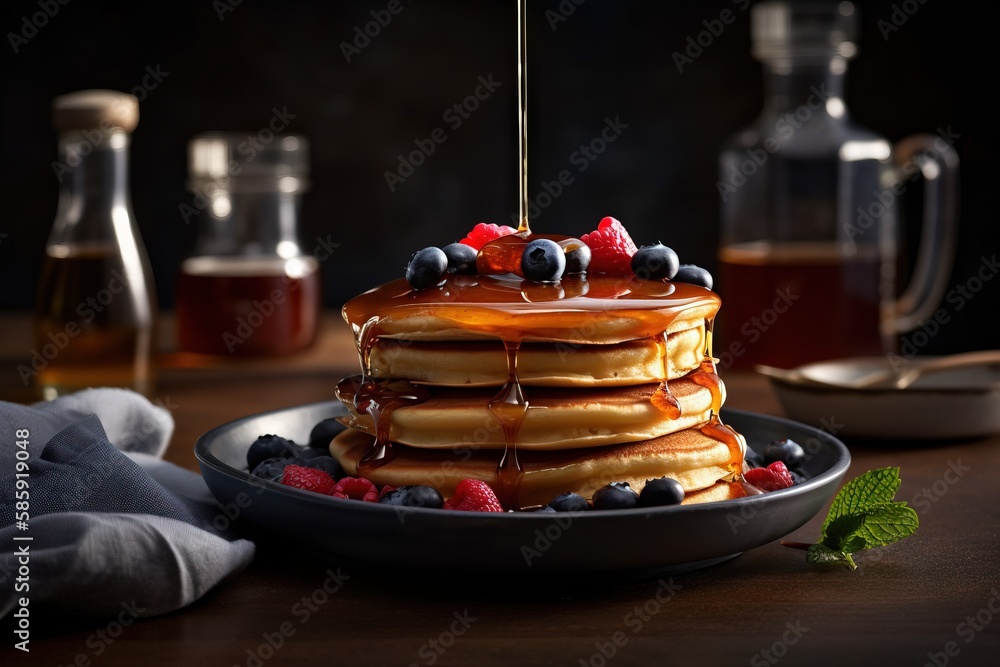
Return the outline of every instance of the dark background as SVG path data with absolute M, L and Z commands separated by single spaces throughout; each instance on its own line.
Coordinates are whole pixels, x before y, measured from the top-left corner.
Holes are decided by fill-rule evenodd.
M 143 3 L 72 1 L 15 54 L 4 38 L 0 160 L 3 213 L 0 222 L 0 309 L 30 308 L 45 242 L 57 204 L 56 140 L 49 113 L 53 96 L 78 89 L 103 87 L 128 91 L 141 83 L 147 66 L 170 73 L 143 101 L 131 151 L 133 206 L 152 259 L 161 305 L 171 308 L 176 268 L 195 241 L 195 224 L 186 225 L 178 207 L 193 198 L 185 189 L 187 139 L 205 130 L 258 130 L 283 106 L 296 116 L 287 129 L 310 139 L 313 189 L 305 196 L 301 235 L 307 250 L 328 235 L 342 247 L 322 266 L 326 305 L 336 307 L 361 290 L 399 275 L 414 249 L 456 241 L 475 221 L 509 222 L 517 201 L 515 170 L 515 17 L 513 0 L 402 0 L 405 9 L 348 65 L 339 45 L 388 3 L 382 0 L 333 2 L 244 0 L 219 16 L 225 1 L 189 0 Z M 718 231 L 717 155 L 723 140 L 758 115 L 762 100 L 761 66 L 750 57 L 750 16 L 730 2 L 587 0 L 553 30 L 544 13 L 558 8 L 560 0 L 532 0 L 529 10 L 531 180 L 534 198 L 540 180 L 553 180 L 577 148 L 599 134 L 605 118 L 619 116 L 630 128 L 533 223 L 536 231 L 583 234 L 607 214 L 620 218 L 639 242 L 659 239 L 676 248 L 683 260 L 714 268 Z M 950 286 L 965 281 L 1000 244 L 994 195 L 997 185 L 998 45 L 1000 38 L 1000 2 L 910 1 L 920 9 L 885 41 L 876 22 L 893 14 L 891 2 L 857 2 L 861 25 L 860 56 L 849 65 L 846 101 L 854 120 L 892 139 L 949 125 L 960 134 L 962 208 L 959 253 Z M 1000 284 L 990 284 L 920 351 L 932 354 L 1000 346 L 995 328 Z M 439 126 L 450 138 L 392 194 L 382 174 Z M 681 75 L 670 57 L 726 7 L 735 10 L 736 20 Z M 456 131 L 442 122 L 442 112 L 474 91 L 478 76 L 491 74 L 503 85 Z M 37 0 L 4 2 L 2 32 L 20 31 L 23 16 L 39 12 Z M 917 234 L 910 215 L 909 244 Z

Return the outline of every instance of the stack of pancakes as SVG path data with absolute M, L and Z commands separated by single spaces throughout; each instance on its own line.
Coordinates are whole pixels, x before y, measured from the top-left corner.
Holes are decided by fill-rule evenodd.
M 716 419 L 725 394 L 710 357 L 710 324 L 719 306 L 719 297 L 702 287 L 597 275 L 566 282 L 557 289 L 537 289 L 516 280 L 492 277 L 450 276 L 436 288 L 413 290 L 403 281 L 392 282 L 355 298 L 344 307 L 344 316 L 355 332 L 364 374 L 340 382 L 337 395 L 350 412 L 344 421 L 350 428 L 333 439 L 331 452 L 349 474 L 367 477 L 377 484 L 434 486 L 447 498 L 462 479 L 479 478 L 498 489 L 504 484 L 501 460 L 515 478 L 514 493 L 500 496 L 507 507 L 545 504 L 560 493 L 575 492 L 589 499 L 598 488 L 612 482 L 627 482 L 639 492 L 647 480 L 669 475 L 684 486 L 686 503 L 724 499 L 744 495 L 735 479 L 741 471 L 745 442 Z M 380 431 L 390 455 L 370 462 Z

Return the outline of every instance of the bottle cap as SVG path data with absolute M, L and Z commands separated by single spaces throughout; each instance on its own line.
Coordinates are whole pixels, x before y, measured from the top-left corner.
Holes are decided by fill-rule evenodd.
M 837 2 L 767 2 L 754 5 L 752 9 L 752 23 L 753 55 L 761 61 L 789 58 L 828 58 L 836 55 L 848 59 L 856 56 L 857 18 L 855 7 L 851 1 Z
M 139 115 L 139 104 L 137 98 L 129 94 L 111 90 L 92 89 L 74 92 L 56 97 L 53 102 L 53 122 L 58 131 L 98 129 L 107 132 L 115 128 L 131 133 L 137 126 Z

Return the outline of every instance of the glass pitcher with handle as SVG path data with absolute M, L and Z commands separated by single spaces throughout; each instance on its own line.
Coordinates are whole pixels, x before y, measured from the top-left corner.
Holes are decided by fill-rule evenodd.
M 902 333 L 916 329 L 935 312 L 945 290 L 953 260 L 957 227 L 958 157 L 953 145 L 958 136 L 949 128 L 907 138 L 897 144 L 851 122 L 844 100 L 844 80 L 848 60 L 856 55 L 856 18 L 853 4 L 766 2 L 753 8 L 753 52 L 765 67 L 765 104 L 759 119 L 730 138 L 721 154 L 718 188 L 722 209 L 719 290 L 724 302 L 714 350 L 723 367 L 750 368 L 757 363 L 787 368 L 818 360 L 893 353 Z M 909 285 L 897 296 L 898 225 L 904 198 L 921 176 L 924 181 L 923 221 L 920 244 Z

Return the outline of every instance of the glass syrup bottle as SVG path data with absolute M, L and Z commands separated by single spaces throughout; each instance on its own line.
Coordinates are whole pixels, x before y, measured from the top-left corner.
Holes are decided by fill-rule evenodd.
M 57 97 L 53 104 L 53 122 L 59 133 L 59 161 L 53 166 L 61 185 L 56 216 L 46 247 L 36 299 L 33 333 L 35 347 L 32 362 L 36 387 L 43 398 L 47 399 L 92 386 L 126 387 L 150 395 L 154 384 L 155 290 L 149 261 L 133 215 L 128 186 L 128 152 L 131 134 L 138 122 L 138 100 L 133 96 L 111 90 L 84 90 Z

